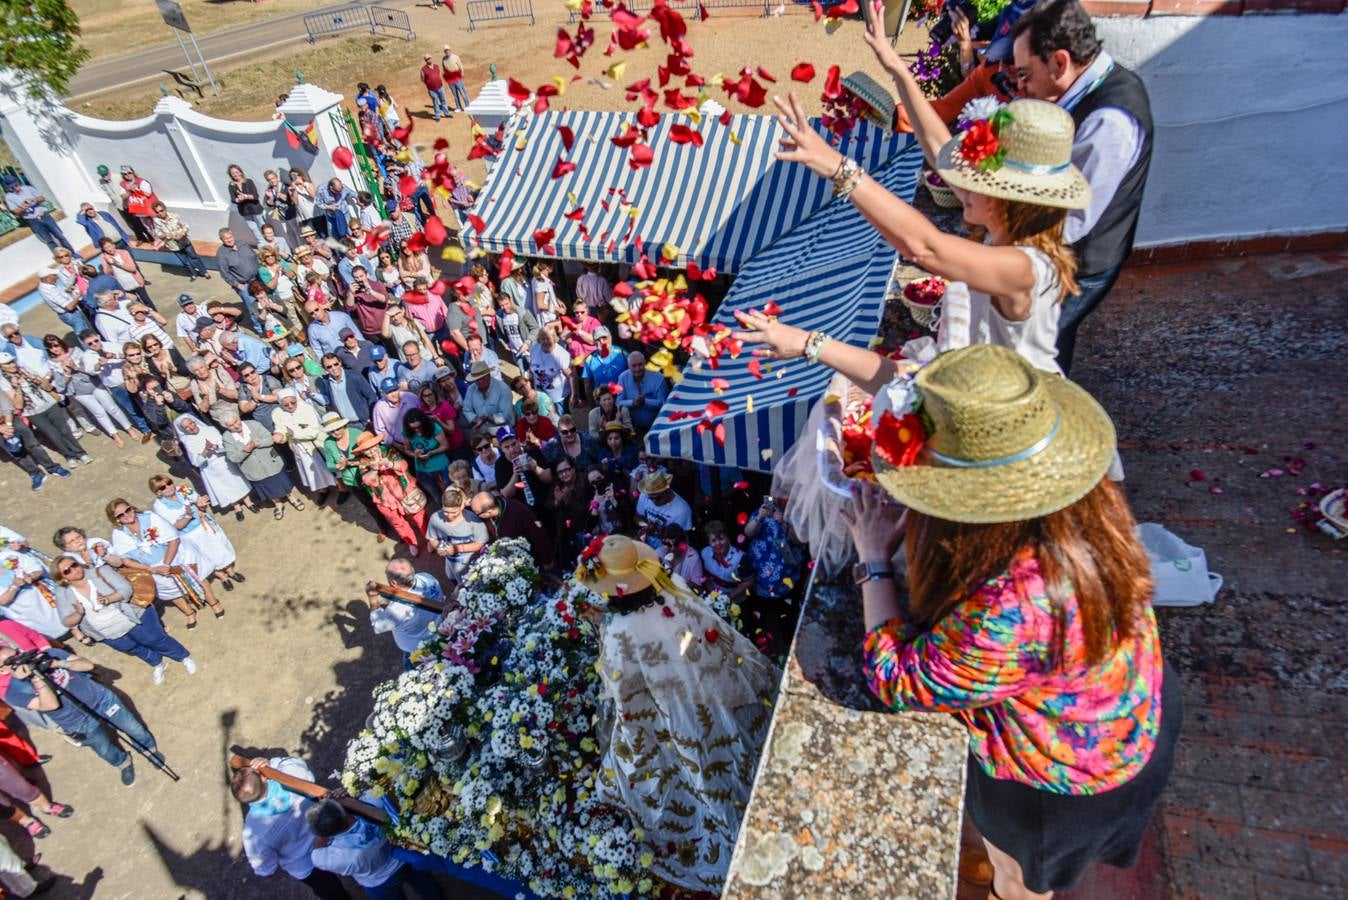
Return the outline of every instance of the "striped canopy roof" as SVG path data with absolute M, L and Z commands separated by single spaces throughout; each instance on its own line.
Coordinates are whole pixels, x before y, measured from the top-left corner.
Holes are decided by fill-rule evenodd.
M 877 332 L 896 254 L 849 202 L 831 202 L 771 246 L 758 253 L 743 267 L 713 321 L 734 326 L 733 311 L 763 307 L 770 299 L 778 304 L 782 321 L 809 330 L 823 330 L 837 340 L 865 347 Z M 657 456 L 686 458 L 699 462 L 768 472 L 797 438 L 812 405 L 825 390 L 833 371 L 798 360 L 763 363 L 762 378 L 755 378 L 747 367 L 751 357 L 747 351 L 737 359 L 723 357 L 716 370 L 690 362 L 646 438 L 647 450 Z M 887 165 L 872 174 L 894 194 L 912 200 L 922 160 L 921 148 L 911 142 Z M 730 410 L 717 420 L 724 428 L 725 444 L 718 442 L 712 429 L 697 433 L 697 421 L 713 400 L 725 401 Z M 725 378 L 730 386 L 719 392 L 710 385 L 713 377 Z
M 634 112 L 551 111 L 526 119 L 517 132 L 505 135 L 505 148 L 495 162 L 472 210 L 486 224 L 482 234 L 469 226 L 462 232 L 467 246 L 478 245 L 495 254 L 508 248 L 520 257 L 540 254 L 533 232 L 546 228 L 556 229 L 554 247 L 559 258 L 605 262 L 635 262 L 640 254 L 633 239 L 639 235 L 652 260 L 668 242 L 681 249 L 678 266 L 691 259 L 701 267 L 735 274 L 762 251 L 830 202 L 831 185 L 799 165 L 773 159 L 784 133 L 772 115 L 734 115 L 727 127 L 713 117 L 703 116 L 699 125 L 683 114 L 664 114 L 650 132 L 655 159 L 648 167 L 634 171 L 628 164 L 630 151 L 609 142 L 635 120 Z M 874 172 L 908 146 L 909 136 L 891 133 L 864 122 L 843 138 L 840 148 Z M 704 146 L 670 142 L 670 129 L 680 124 L 700 132 Z M 576 163 L 575 170 L 554 180 L 550 175 L 559 158 Z M 565 152 L 558 126 L 571 128 L 576 139 L 571 152 Z M 585 209 L 580 223 L 563 217 L 578 208 Z M 587 227 L 592 240 L 583 240 L 581 223 Z

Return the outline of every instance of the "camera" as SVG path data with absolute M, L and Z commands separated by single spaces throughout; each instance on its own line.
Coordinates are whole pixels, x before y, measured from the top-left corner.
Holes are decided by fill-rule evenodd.
M 941 16 L 930 30 L 930 37 L 933 42 L 943 46 L 949 41 L 953 34 L 952 11 L 958 9 L 970 23 L 971 27 L 976 28 L 978 20 L 976 9 L 972 0 L 947 0 Z
M 16 654 L 10 657 L 5 664 L 11 668 L 15 668 L 22 665 L 26 665 L 37 671 L 46 673 L 57 661 L 48 655 L 45 650 L 35 649 Z

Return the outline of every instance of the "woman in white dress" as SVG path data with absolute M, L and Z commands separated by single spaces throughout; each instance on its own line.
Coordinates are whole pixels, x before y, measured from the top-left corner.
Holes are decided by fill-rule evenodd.
M 160 474 L 149 478 L 149 489 L 156 498 L 150 510 L 172 524 L 179 533 L 181 541 L 194 555 L 193 568 L 199 579 L 205 582 L 214 576 L 218 578 L 226 591 L 232 591 L 235 583 L 242 583 L 246 578 L 235 571 L 236 552 L 224 531 L 209 513 L 209 499 L 196 493 L 189 484 L 176 485 L 170 477 Z
M 179 442 L 189 461 L 198 469 L 212 506 L 219 510 L 233 510 L 237 520 L 243 521 L 243 509 L 250 492 L 250 485 L 235 465 L 225 455 L 223 437 L 218 429 L 204 423 L 194 415 L 181 415 L 175 419 L 174 426 Z
M 649 546 L 615 534 L 595 540 L 582 554 L 575 578 L 594 593 L 585 599 L 602 612 L 599 626 L 605 689 L 615 705 L 612 727 L 596 786 L 597 797 L 624 809 L 643 830 L 656 858 L 652 868 L 665 881 L 697 891 L 721 891 L 772 713 L 770 704 L 780 672 L 752 643 L 709 609 L 681 580 L 672 579 Z
M 336 486 L 336 479 L 326 465 L 322 451 L 323 443 L 328 436 L 313 406 L 308 403 L 300 403 L 298 393 L 288 388 L 277 393 L 280 406 L 273 414 L 273 439 L 275 443 L 288 443 L 291 447 L 300 479 L 305 488 L 314 493 L 319 504 L 323 504 Z
M 173 525 L 155 512 L 140 510 L 123 498 L 115 498 L 106 505 L 105 514 L 114 527 L 111 536 L 112 551 L 125 560 L 141 564 L 152 573 L 157 597 L 173 603 L 187 618 L 187 629 L 194 629 L 197 623 L 196 603 L 208 605 L 217 619 L 222 618 L 224 611 L 209 584 L 197 579 L 195 572 L 195 554 L 191 547 L 185 545 Z

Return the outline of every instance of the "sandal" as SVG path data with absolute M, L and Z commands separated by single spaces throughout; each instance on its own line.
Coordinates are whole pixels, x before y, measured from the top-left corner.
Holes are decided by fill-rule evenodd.
M 289 501 L 294 508 L 298 511 L 305 511 L 306 506 L 302 497 L 292 497 Z
M 194 630 L 197 626 L 197 617 L 195 612 L 187 618 L 186 628 L 189 630 Z
M 234 582 L 227 578 L 223 578 L 220 583 L 224 590 L 231 593 L 234 589 Z
M 236 521 L 241 522 L 245 520 L 244 512 L 242 508 L 235 510 L 234 514 Z
M 218 605 L 211 608 L 215 619 L 219 619 L 223 618 L 225 614 L 225 610 Z
M 53 802 L 43 811 L 47 814 L 55 816 L 59 818 L 70 818 L 74 813 L 74 808 L 70 805 Z
M 228 577 L 233 581 L 239 583 L 244 583 L 246 580 L 245 576 L 241 573 L 235 572 Z
M 43 839 L 50 835 L 50 828 L 35 818 L 29 820 L 24 827 L 29 836 L 35 839 Z
M 284 506 L 278 505 L 274 507 L 273 515 L 275 520 L 279 520 L 283 519 L 284 513 Z

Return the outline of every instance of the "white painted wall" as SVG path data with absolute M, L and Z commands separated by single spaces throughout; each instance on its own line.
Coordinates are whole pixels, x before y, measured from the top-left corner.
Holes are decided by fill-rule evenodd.
M 1348 45 L 1348 15 L 1118 17 L 1094 20 L 1108 52 L 1141 76 L 1149 91 L 1155 123 L 1155 148 L 1136 244 L 1143 246 L 1216 239 L 1348 230 L 1348 167 L 1340 161 L 1348 139 L 1348 86 L 1338 48 Z
M 36 103 L 25 97 L 10 73 L 0 73 L 0 127 L 28 177 L 70 217 L 83 201 L 103 205 L 104 198 L 97 186 L 96 166 L 105 164 L 116 174 L 120 166 L 129 165 L 150 181 L 161 200 L 185 219 L 198 239 L 214 240 L 217 229 L 228 225 L 233 207 L 228 201 L 226 168 L 236 162 L 262 187 L 264 170 L 304 168 L 317 183 L 336 175 L 353 184 L 350 174 L 335 171 L 329 158 L 334 147 L 350 142 L 329 120 L 329 112 L 341 104 L 342 96 L 309 84 L 294 87 L 279 111 L 301 131 L 312 121 L 318 128 L 317 153 L 289 147 L 282 121 L 240 122 L 216 119 L 196 112 L 188 102 L 176 97 L 164 97 L 148 117 L 129 121 L 107 121 L 75 113 L 56 102 Z

